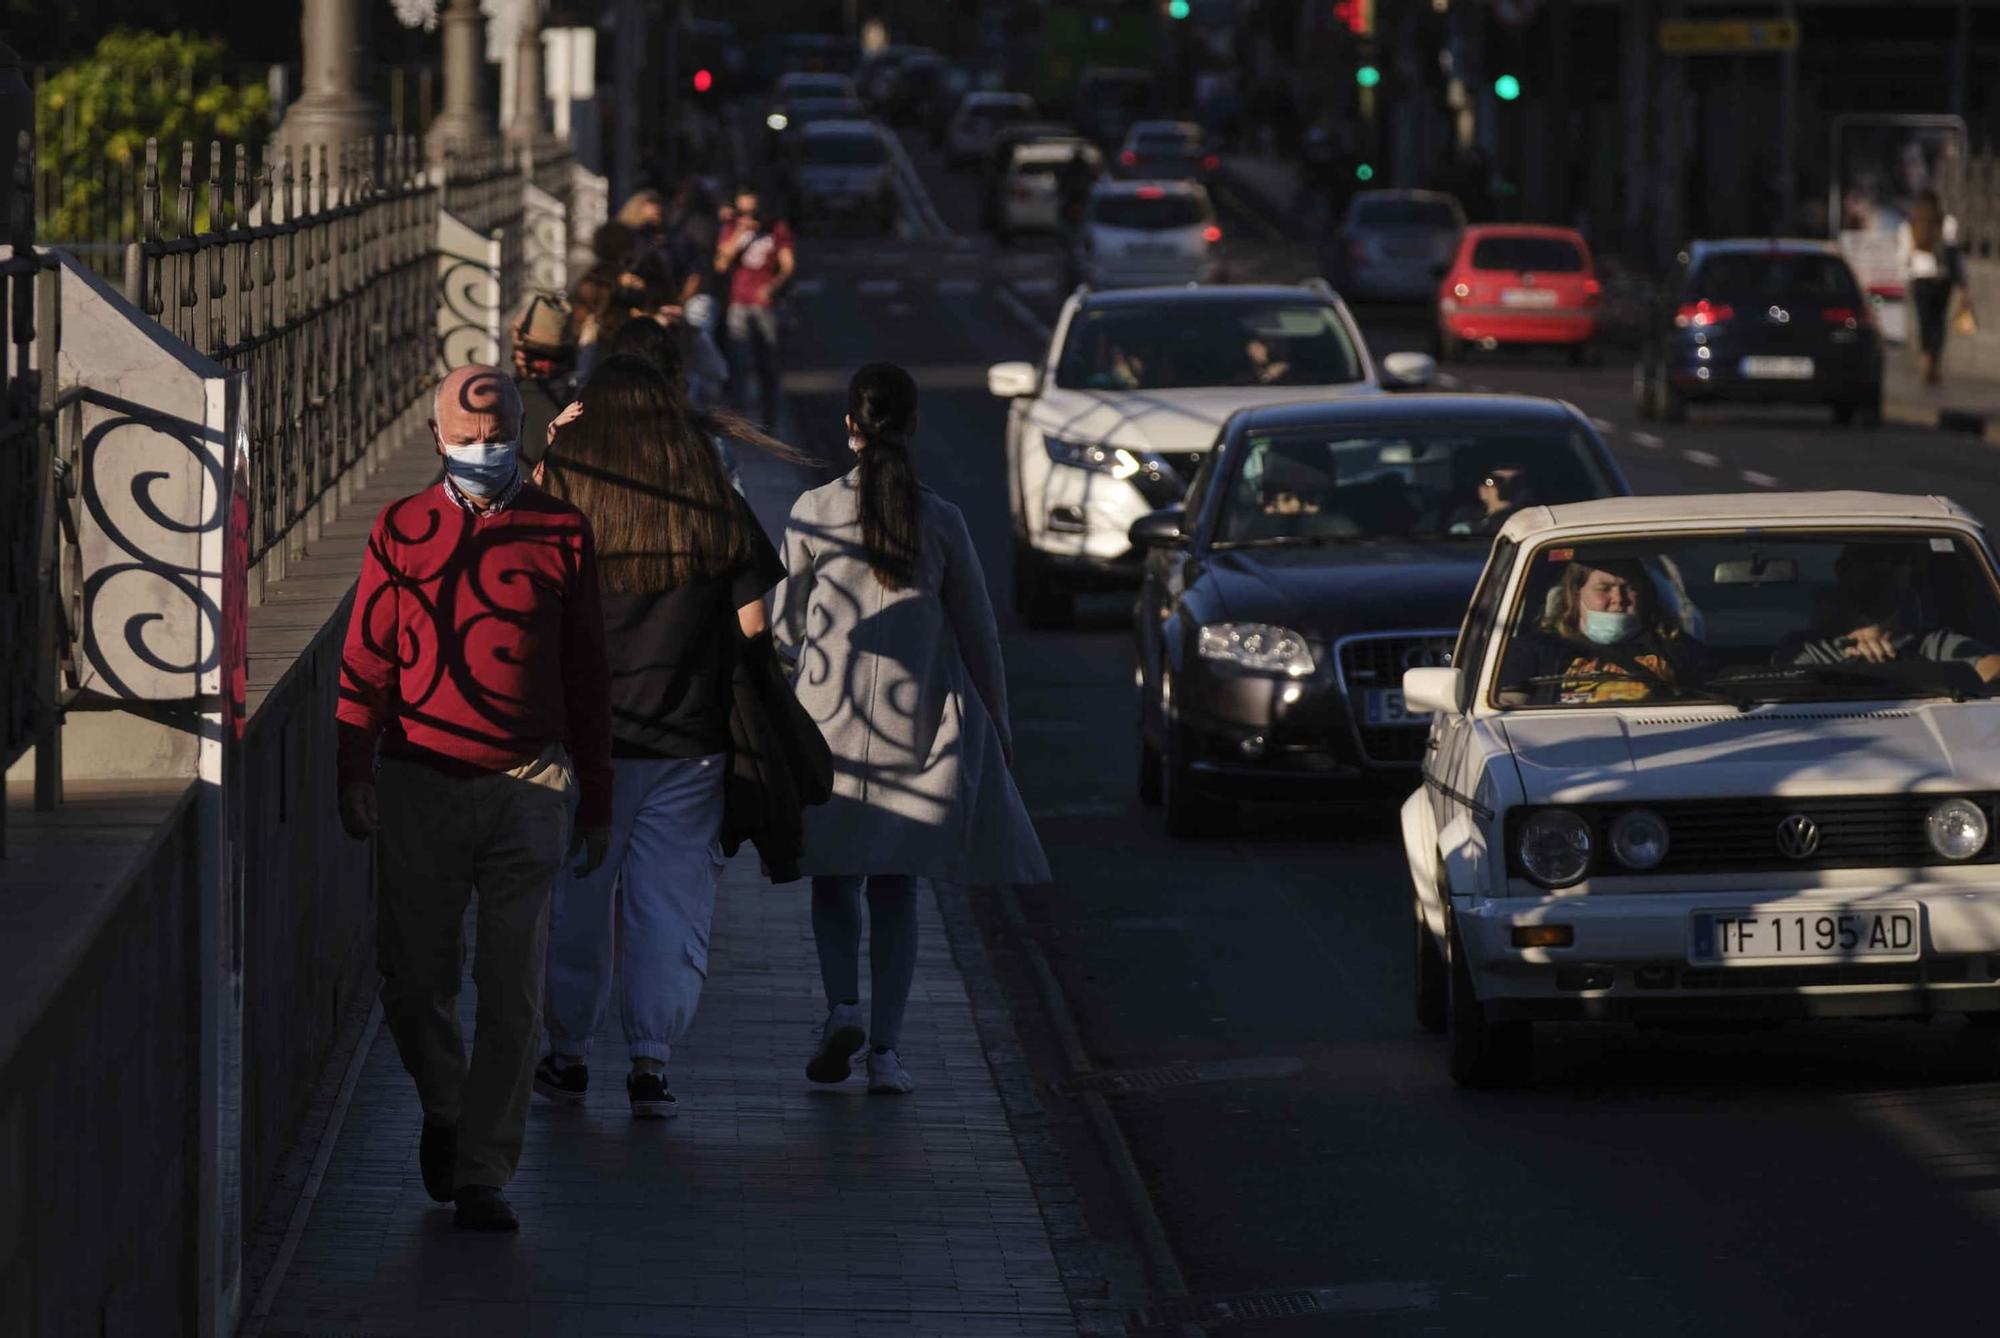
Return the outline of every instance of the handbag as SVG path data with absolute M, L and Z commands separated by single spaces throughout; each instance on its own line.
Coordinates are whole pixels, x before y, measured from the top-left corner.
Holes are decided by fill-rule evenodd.
M 535 292 L 512 324 L 516 345 L 532 356 L 550 359 L 562 358 L 570 349 L 572 344 L 571 324 L 568 311 L 553 294 Z
M 1960 299 L 1953 320 L 1953 327 L 1956 333 L 1967 336 L 1978 334 L 1979 326 L 1975 311 L 1968 297 L 1961 290 Z

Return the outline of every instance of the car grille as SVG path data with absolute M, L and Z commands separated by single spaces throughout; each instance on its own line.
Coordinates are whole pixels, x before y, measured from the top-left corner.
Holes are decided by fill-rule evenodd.
M 1429 729 L 1419 725 L 1369 727 L 1365 723 L 1365 692 L 1372 688 L 1399 688 L 1404 670 L 1411 667 L 1448 667 L 1457 632 L 1437 631 L 1365 635 L 1342 639 L 1336 647 L 1337 667 L 1364 762 L 1375 764 L 1418 764 L 1424 759 Z
M 1950 795 L 1850 796 L 1796 799 L 1744 798 L 1645 804 L 1665 821 L 1669 834 L 1668 855 L 1652 873 L 1881 867 L 1917 867 L 1958 863 L 1987 864 L 1996 859 L 1995 842 L 1989 837 L 1987 848 L 1969 861 L 1948 861 L 1931 849 L 1924 822 L 1932 807 Z M 1818 849 L 1804 858 L 1790 858 L 1778 848 L 1778 826 L 1795 815 L 1810 819 L 1819 833 Z M 1620 871 L 1608 855 L 1611 824 L 1626 806 L 1604 805 L 1577 808 L 1592 824 L 1601 856 L 1598 869 L 1606 874 Z M 1990 825 L 1996 821 L 1993 795 L 1966 796 L 1986 811 Z

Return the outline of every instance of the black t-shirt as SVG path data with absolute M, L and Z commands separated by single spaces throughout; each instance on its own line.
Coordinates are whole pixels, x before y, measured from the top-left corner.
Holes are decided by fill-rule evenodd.
M 673 589 L 652 594 L 604 594 L 603 601 L 611 675 L 614 757 L 698 757 L 727 751 L 730 745 L 730 692 L 739 630 L 735 610 L 770 591 L 785 575 L 779 556 L 741 498 L 737 503 L 752 533 L 750 554 L 726 571 L 696 577 Z
M 1589 704 L 1645 700 L 1676 695 L 1659 684 L 1688 689 L 1702 681 L 1711 667 L 1706 649 L 1689 637 L 1664 638 L 1650 632 L 1625 642 L 1603 646 L 1531 630 L 1514 638 L 1503 663 L 1498 689 L 1523 691 L 1533 704 Z M 1532 682 L 1537 679 L 1552 679 L 1563 674 L 1562 681 Z

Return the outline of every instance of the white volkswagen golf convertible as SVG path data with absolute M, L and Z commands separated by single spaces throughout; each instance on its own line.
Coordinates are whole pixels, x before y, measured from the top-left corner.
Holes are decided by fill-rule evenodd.
M 2000 698 L 2000 586 L 1987 537 L 1969 514 L 1944 498 L 1854 493 L 1617 498 L 1517 512 L 1499 535 L 1448 667 L 1410 670 L 1402 681 L 1407 707 L 1434 713 L 1422 787 L 1402 808 L 1402 829 L 1414 885 L 1418 1019 L 1449 1034 L 1452 1074 L 1471 1086 L 1516 1081 L 1528 1073 L 1534 1022 L 1573 1019 L 1667 1020 L 1968 1013 L 1981 1023 L 2000 1015 Z

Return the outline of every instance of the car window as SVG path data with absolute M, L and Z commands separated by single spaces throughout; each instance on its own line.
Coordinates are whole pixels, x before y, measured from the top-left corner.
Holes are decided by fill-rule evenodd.
M 1573 430 L 1562 427 L 1424 430 L 1354 429 L 1253 433 L 1245 437 L 1216 535 L 1218 542 L 1267 544 L 1459 539 L 1487 543 L 1514 510 L 1527 505 L 1583 501 L 1611 494 L 1612 488 L 1584 439 Z
M 1461 669 L 1467 688 L 1483 662 L 1485 649 L 1492 636 L 1505 603 L 1505 596 L 1510 581 L 1516 546 L 1511 540 L 1497 539 L 1454 650 L 1451 663 Z M 1461 697 L 1461 708 L 1466 699 Z
M 1853 277 L 1844 261 L 1837 256 L 1817 254 L 1733 252 L 1713 255 L 1702 260 L 1689 276 L 1686 291 L 1692 296 L 1723 299 L 1743 297 L 1780 297 L 1853 305 L 1861 301 Z
M 1360 200 L 1354 207 L 1355 225 L 1374 228 L 1416 227 L 1454 229 L 1459 226 L 1457 215 L 1449 203 L 1444 201 L 1401 199 Z
M 1102 194 L 1091 202 L 1091 221 L 1106 227 L 1147 231 L 1167 230 L 1197 226 L 1207 219 L 1209 211 L 1205 202 L 1198 197 L 1182 194 L 1140 194 Z
M 1149 132 L 1136 137 L 1135 148 L 1140 154 L 1158 156 L 1191 155 L 1199 152 L 1200 144 L 1197 136 L 1186 132 Z
M 880 140 L 872 135 L 852 134 L 809 136 L 801 145 L 800 158 L 803 163 L 811 165 L 850 166 L 876 165 L 886 161 L 886 151 Z
M 1520 236 L 1497 236 L 1480 238 L 1472 248 L 1471 265 L 1474 269 L 1517 272 L 1570 273 L 1580 272 L 1585 267 L 1582 252 L 1573 242 L 1559 238 Z
M 1952 532 L 1829 530 L 1651 537 L 1584 544 L 1551 543 L 1536 551 L 1526 565 L 1496 680 L 1496 702 L 1503 706 L 1584 706 L 1686 700 L 1746 703 L 1819 698 L 1886 698 L 1984 692 L 1987 678 L 2000 675 L 2000 599 L 1982 550 Z
M 1363 377 L 1361 357 L 1333 308 L 1316 302 L 1161 300 L 1084 308 L 1072 321 L 1057 365 L 1056 386 L 1068 389 L 1147 390 L 1208 386 L 1319 386 L 1359 382 Z

